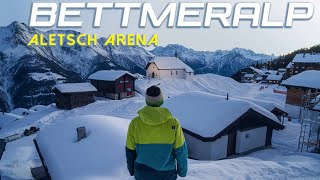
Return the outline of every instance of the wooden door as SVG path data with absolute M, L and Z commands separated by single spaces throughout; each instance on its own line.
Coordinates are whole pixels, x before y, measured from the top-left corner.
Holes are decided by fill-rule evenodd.
M 236 142 L 236 132 L 230 132 L 232 133 L 228 134 L 228 143 L 227 152 L 227 156 L 230 156 L 235 154 Z

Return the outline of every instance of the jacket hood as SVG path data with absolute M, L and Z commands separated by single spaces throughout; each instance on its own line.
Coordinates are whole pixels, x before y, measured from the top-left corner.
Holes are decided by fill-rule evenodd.
M 170 113 L 168 109 L 159 107 L 153 107 L 147 106 L 142 109 L 138 111 L 139 116 L 143 122 L 149 125 L 158 125 L 164 123 L 170 119 L 172 118 L 172 114 Z

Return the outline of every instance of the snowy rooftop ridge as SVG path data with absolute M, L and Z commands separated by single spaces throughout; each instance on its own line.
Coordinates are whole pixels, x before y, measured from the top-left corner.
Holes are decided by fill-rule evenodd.
M 288 69 L 292 68 L 293 64 L 291 61 L 286 67 Z
M 171 98 L 165 101 L 164 106 L 171 110 L 172 114 L 179 120 L 183 128 L 201 136 L 207 138 L 215 136 L 235 121 L 245 113 L 251 109 L 274 121 L 274 122 L 279 123 L 278 118 L 273 114 L 264 108 L 249 101 L 242 99 L 231 98 L 227 101 L 225 97 L 206 93 L 198 92 L 189 92 Z
M 93 80 L 98 80 L 109 81 L 113 81 L 126 74 L 131 75 L 129 76 L 135 77 L 135 76 L 127 71 L 119 70 L 101 70 L 99 71 L 98 71 L 89 76 L 88 79 Z
M 302 54 L 297 54 L 294 58 L 292 62 L 295 63 L 320 63 L 320 53 L 313 54 L 311 53 L 300 53 Z
M 55 85 L 53 89 L 57 89 L 58 90 L 62 93 L 67 93 L 84 92 L 95 92 L 98 90 L 90 83 L 61 83 L 63 84 L 59 84 Z
M 260 69 L 256 68 L 252 66 L 249 67 L 254 71 L 259 74 L 262 74 L 264 72 Z
M 281 75 L 275 75 L 271 74 L 267 76 L 266 80 L 269 80 L 278 81 L 282 80 L 283 76 Z
M 307 70 L 309 71 L 305 71 L 293 76 L 286 80 L 281 83 L 281 85 L 288 86 L 300 87 L 316 89 L 320 89 L 320 71 L 312 70 Z
M 252 78 L 256 75 L 254 74 L 246 74 L 245 73 L 244 78 Z
M 163 57 L 157 56 L 148 62 L 151 63 L 155 63 L 158 68 L 161 69 L 169 69 L 167 70 L 174 69 L 183 69 L 187 72 L 194 72 L 194 70 L 179 59 L 175 57 Z

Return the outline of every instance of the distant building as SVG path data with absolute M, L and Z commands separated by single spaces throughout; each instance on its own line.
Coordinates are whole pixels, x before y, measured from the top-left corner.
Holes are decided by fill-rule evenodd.
M 292 76 L 293 74 L 293 64 L 291 61 L 286 67 L 287 72 L 286 73 L 285 79 Z
M 136 77 L 127 71 L 111 70 L 102 70 L 97 72 L 90 75 L 88 79 L 91 80 L 91 84 L 95 87 L 96 87 L 98 91 L 98 92 L 94 94 L 97 96 L 104 97 L 115 100 L 118 100 L 135 96 L 135 83 Z
M 194 70 L 187 65 L 179 59 L 175 57 L 155 57 L 147 64 L 146 69 L 146 75 L 151 78 L 156 78 L 160 79 L 169 78 L 192 79 L 194 75 Z
M 271 146 L 273 129 L 278 130 L 285 128 L 280 123 L 279 119 L 273 114 L 267 110 L 257 105 L 246 100 L 236 99 L 213 95 L 204 93 L 193 92 L 183 94 L 170 98 L 165 102 L 164 107 L 169 108 L 174 116 L 178 118 L 182 126 L 188 147 L 189 157 L 198 160 L 217 160 L 226 158 L 235 155 L 242 155 L 262 148 Z M 191 102 L 188 106 L 185 105 L 186 99 Z M 184 110 L 183 114 L 180 113 L 182 108 Z M 195 123 L 194 119 L 197 119 Z
M 297 54 L 293 60 L 292 62 L 293 64 L 293 74 L 291 75 L 295 75 L 307 70 L 320 70 L 320 53 L 305 53 L 303 54 Z
M 257 74 L 245 74 L 242 79 L 243 83 L 252 83 L 256 82 L 257 76 Z
M 65 83 L 63 84 L 59 84 L 55 86 L 54 85 L 53 92 L 55 93 L 56 97 L 56 105 L 58 108 L 65 109 L 72 109 L 77 107 L 84 106 L 93 102 L 94 102 L 94 93 L 97 92 L 97 89 L 89 83 Z
M 303 106 L 303 96 L 307 94 L 320 92 L 320 71 L 310 70 L 301 73 L 293 76 L 282 82 L 281 85 L 287 87 L 287 91 L 286 104 L 298 106 Z
M 248 67 L 247 67 L 243 69 L 242 68 L 241 77 L 241 82 L 244 83 L 253 83 L 257 81 L 256 79 L 258 78 L 258 82 L 259 81 L 263 80 L 260 78 L 262 73 L 263 73 L 263 71 L 259 69 L 255 68 L 251 66 L 250 66 Z
M 271 74 L 267 76 L 266 81 L 267 83 L 272 84 L 280 84 L 282 81 L 283 75 L 278 74 L 280 75 L 273 75 Z

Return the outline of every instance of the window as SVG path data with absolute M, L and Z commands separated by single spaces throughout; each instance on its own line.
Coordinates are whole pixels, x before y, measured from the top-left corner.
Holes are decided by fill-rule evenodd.
M 171 70 L 171 75 L 173 75 L 173 72 Z
M 176 71 L 176 75 L 178 75 L 178 71 Z

